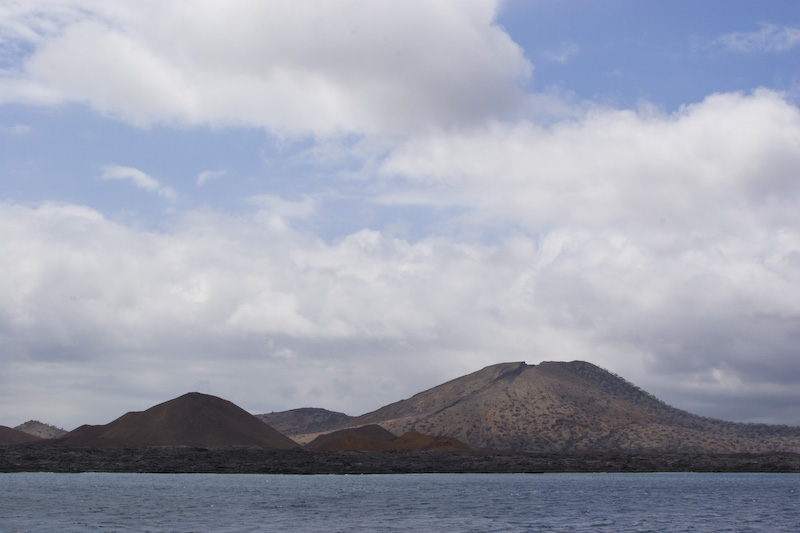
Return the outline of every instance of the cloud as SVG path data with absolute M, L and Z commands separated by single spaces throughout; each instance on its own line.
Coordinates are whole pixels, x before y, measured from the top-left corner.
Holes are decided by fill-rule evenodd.
M 777 228 L 795 222 L 794 208 L 800 191 L 794 170 L 800 163 L 796 147 L 800 139 L 800 112 L 779 94 L 761 89 L 750 96 L 732 93 L 715 95 L 668 116 L 648 108 L 637 111 L 593 107 L 581 119 L 557 122 L 547 127 L 526 121 L 503 123 L 455 134 L 418 137 L 401 144 L 384 160 L 379 172 L 388 180 L 401 180 L 400 193 L 383 195 L 384 203 L 408 203 L 412 197 L 420 203 L 468 208 L 472 217 L 520 222 L 536 232 L 551 228 L 582 228 L 601 227 L 625 230 L 649 227 L 660 233 L 663 221 L 684 235 L 715 235 L 736 234 L 756 219 Z
M 89 403 L 112 387 L 118 402 L 138 398 L 143 407 L 204 385 L 256 412 L 315 405 L 359 414 L 499 360 L 588 360 L 619 373 L 674 405 L 708 415 L 742 420 L 800 423 L 796 411 L 800 381 L 796 358 L 800 306 L 795 295 L 800 279 L 799 167 L 800 111 L 779 94 L 761 89 L 751 94 L 718 94 L 668 115 L 646 107 L 632 112 L 592 107 L 578 117 L 541 126 L 525 121 L 406 139 L 379 162 L 376 202 L 420 204 L 458 214 L 443 223 L 457 229 L 408 241 L 376 229 L 359 229 L 330 242 L 304 228 L 320 214 L 324 197 L 290 200 L 274 195 L 254 197 L 245 213 L 232 216 L 208 209 L 184 211 L 157 234 L 111 221 L 93 209 L 68 204 L 0 205 L 0 239 L 4 244 L 0 272 L 0 341 L 13 383 L 0 376 L 0 405 L 11 405 L 14 394 L 42 398 L 42 410 L 65 390 L 84 390 L 74 404 Z M 124 410 L 109 404 L 104 418 L 85 421 L 79 408 L 56 423 L 106 422 Z M 115 173 L 153 191 L 161 186 L 124 167 Z M 752 410 L 753 405 L 769 405 L 769 412 Z
M 11 136 L 16 137 L 21 137 L 26 136 L 32 134 L 35 130 L 34 128 L 26 124 L 16 124 L 12 126 L 0 126 L 0 133 Z
M 777 53 L 789 51 L 800 44 L 800 28 L 796 27 L 766 23 L 761 22 L 758 31 L 752 32 L 734 32 L 722 35 L 714 43 L 732 51 L 746 53 L 768 52 Z
M 517 83 L 529 75 L 531 68 L 519 47 L 493 22 L 498 2 L 491 0 L 425 2 L 357 1 L 343 3 L 241 1 L 221 9 L 216 1 L 195 2 L 192 10 L 181 9 L 183 2 L 75 2 L 51 15 L 34 1 L 29 10 L 17 6 L 0 27 L 6 34 L 25 41 L 33 52 L 20 56 L 1 82 L 5 102 L 86 102 L 96 110 L 140 126 L 162 123 L 258 126 L 280 134 L 393 133 L 470 123 L 515 107 L 522 98 Z
M 164 198 L 171 200 L 177 198 L 174 190 L 169 187 L 163 186 L 155 179 L 141 171 L 135 168 L 116 165 L 109 165 L 104 168 L 101 178 L 108 180 L 130 180 L 136 187 L 158 195 Z
M 108 383 L 97 376 L 107 371 L 120 398 L 155 393 L 166 398 L 206 379 L 216 384 L 218 393 L 264 410 L 307 404 L 313 388 L 318 402 L 335 409 L 366 410 L 410 393 L 423 377 L 427 386 L 448 375 L 434 369 L 468 371 L 476 365 L 470 342 L 482 337 L 466 333 L 479 324 L 481 311 L 471 318 L 455 311 L 472 307 L 490 273 L 482 263 L 489 251 L 433 239 L 414 244 L 364 229 L 334 244 L 326 244 L 314 236 L 272 223 L 275 215 L 292 211 L 290 202 L 266 201 L 248 216 L 233 217 L 205 211 L 187 212 L 171 231 L 157 235 L 118 224 L 85 207 L 47 203 L 35 209 L 7 204 L 0 208 L 5 255 L 0 286 L 0 335 L 14 376 L 38 377 L 35 383 L 48 383 L 48 389 L 35 391 L 42 399 L 63 388 L 100 392 Z M 452 350 L 450 335 L 457 335 L 458 352 L 437 362 L 422 362 Z M 81 413 L 75 412 L 70 422 L 79 424 Z M 3 394 L 14 394 L 3 382 Z M 286 397 L 288 383 L 296 392 Z M 438 297 L 422 304 L 434 292 Z
M 566 42 L 561 44 L 555 49 L 544 51 L 542 55 L 547 60 L 559 63 L 565 63 L 580 52 L 580 46 L 575 43 L 570 42 Z
M 64 425 L 107 422 L 136 403 L 137 409 L 199 387 L 259 412 L 313 405 L 359 414 L 497 361 L 588 360 L 615 371 L 673 404 L 711 416 L 796 423 L 800 388 L 796 352 L 800 307 L 795 296 L 800 279 L 800 181 L 800 111 L 784 95 L 770 91 L 716 94 L 668 115 L 647 105 L 629 111 L 576 102 L 559 94 L 521 94 L 520 85 L 533 70 L 522 51 L 494 21 L 497 3 L 489 0 L 308 2 L 194 2 L 189 13 L 179 1 L 32 1 L 5 6 L 0 12 L 0 33 L 9 46 L 0 80 L 0 101 L 42 105 L 78 103 L 131 124 L 263 128 L 275 136 L 311 137 L 310 149 L 291 155 L 326 167 L 331 179 L 347 179 L 351 202 L 367 210 L 409 205 L 435 221 L 413 239 L 400 239 L 377 223 L 326 239 L 310 229 L 332 224 L 329 194 L 253 196 L 238 215 L 207 209 L 174 210 L 157 233 L 121 223 L 88 206 L 45 202 L 38 205 L 0 203 L 0 338 L 7 372 L 0 374 L 0 415 L 20 410 L 14 398 L 39 398 L 26 416 Z M 794 28 L 763 25 L 757 33 L 723 35 L 718 44 L 738 51 L 783 51 L 795 46 Z M 137 168 L 113 165 L 103 168 L 102 179 L 123 179 L 144 190 L 172 200 L 176 192 Z M 567 42 L 549 58 L 566 62 L 579 50 Z M 210 169 L 196 176 L 197 187 L 222 174 Z M 97 398 L 114 398 L 97 409 Z
M 197 175 L 196 184 L 198 187 L 203 185 L 210 180 L 220 178 L 226 175 L 228 171 L 222 170 L 218 170 L 214 171 L 210 170 L 206 170 Z

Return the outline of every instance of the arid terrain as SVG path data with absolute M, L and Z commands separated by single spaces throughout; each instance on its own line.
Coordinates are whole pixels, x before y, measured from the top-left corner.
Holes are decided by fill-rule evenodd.
M 372 424 L 378 425 L 397 435 L 412 431 L 428 435 L 453 437 L 475 449 L 485 449 L 549 453 L 622 451 L 626 452 L 725 453 L 766 453 L 778 451 L 800 452 L 800 427 L 734 423 L 702 417 L 671 407 L 620 377 L 589 363 L 577 362 L 547 362 L 536 365 L 521 363 L 507 363 L 490 366 L 374 411 L 311 433 L 305 432 L 306 427 L 300 424 L 293 430 L 288 420 L 290 412 L 280 414 L 284 419 L 283 431 L 298 442 L 308 443 L 322 433 Z
M 13 428 L 19 430 L 34 436 L 45 439 L 51 439 L 60 437 L 66 434 L 66 430 L 34 420 L 30 420 Z

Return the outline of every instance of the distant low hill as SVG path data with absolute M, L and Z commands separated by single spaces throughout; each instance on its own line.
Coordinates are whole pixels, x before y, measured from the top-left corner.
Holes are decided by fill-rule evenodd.
M 58 427 L 43 423 L 36 420 L 30 420 L 14 428 L 16 429 L 37 437 L 44 439 L 51 439 L 60 437 L 66 434 L 67 431 Z
M 398 436 L 376 424 L 371 424 L 352 428 L 344 429 L 321 435 L 317 437 L 306 445 L 306 449 L 315 451 L 338 450 L 374 450 L 381 445 L 376 443 L 384 443 L 396 439 Z M 354 443 L 364 442 L 363 446 L 359 446 Z
M 230 402 L 217 397 L 198 393 L 189 393 L 141 412 L 130 412 L 106 425 L 84 425 L 56 440 L 60 444 L 75 446 L 173 446 L 178 445 L 199 446 L 251 445 L 279 449 L 300 449 L 296 443 L 267 424 Z
M 428 435 L 453 437 L 477 449 L 487 449 L 552 453 L 617 451 L 626 452 L 739 453 L 800 452 L 800 427 L 732 423 L 698 416 L 669 406 L 618 376 L 589 363 L 576 362 L 545 362 L 535 366 L 522 363 L 505 363 L 491 366 L 420 393 L 414 396 L 316 432 L 320 433 L 373 424 L 378 425 L 395 434 L 417 432 Z M 284 431 L 302 443 L 317 435 L 303 435 L 305 428 L 284 427 Z
M 285 411 L 254 415 L 282 433 L 291 432 L 297 434 L 312 434 L 327 430 L 332 427 L 344 424 L 350 421 L 354 417 L 341 413 L 319 408 L 301 408 Z
M 377 425 L 367 425 L 354 428 L 346 429 L 319 436 L 306 446 L 308 450 L 329 452 L 336 451 L 413 451 L 417 450 L 438 451 L 469 451 L 470 447 L 454 438 L 443 436 L 430 436 L 415 432 L 408 432 L 399 437 Z
M 25 432 L 5 426 L 0 426 L 0 445 L 15 444 L 21 444 L 43 440 L 40 438 Z

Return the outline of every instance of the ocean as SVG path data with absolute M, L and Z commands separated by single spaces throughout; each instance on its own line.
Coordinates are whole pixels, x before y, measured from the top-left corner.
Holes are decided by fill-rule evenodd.
M 80 474 L 16 473 L 0 475 L 0 532 L 85 532 L 89 531 L 186 532 L 392 532 L 419 531 L 458 532 L 586 531 L 796 532 L 800 530 L 800 474 L 707 474 L 691 473 L 603 474 L 463 474 L 339 475 L 121 474 L 91 473 Z

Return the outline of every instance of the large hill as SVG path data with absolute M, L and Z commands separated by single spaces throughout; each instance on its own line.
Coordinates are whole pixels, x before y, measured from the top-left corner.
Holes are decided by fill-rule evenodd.
M 491 366 L 327 429 L 335 430 L 375 423 L 399 436 L 413 430 L 427 435 L 454 437 L 474 448 L 503 450 L 549 452 L 607 451 L 647 452 L 763 453 L 777 451 L 800 452 L 800 428 L 726 422 L 698 416 L 671 407 L 621 378 L 588 362 L 545 362 L 535 366 L 522 363 L 505 363 Z M 317 435 L 299 435 L 295 432 L 286 431 L 300 442 L 306 442 Z
M 198 393 L 189 393 L 141 412 L 130 412 L 106 425 L 84 425 L 56 440 L 60 444 L 75 446 L 172 446 L 177 445 L 198 446 L 252 445 L 280 449 L 294 449 L 299 447 L 296 443 L 267 424 L 230 402 L 217 397 Z

